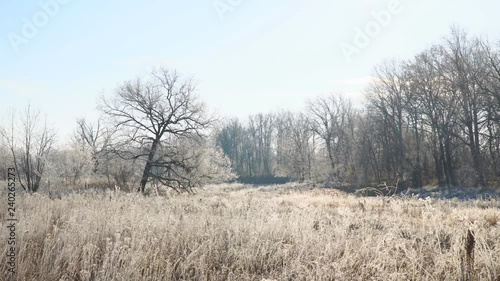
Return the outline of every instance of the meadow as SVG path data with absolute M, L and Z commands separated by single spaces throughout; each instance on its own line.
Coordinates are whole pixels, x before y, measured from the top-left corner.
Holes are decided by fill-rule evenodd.
M 89 191 L 55 197 L 44 194 L 20 195 L 16 198 L 18 222 L 17 235 L 17 280 L 500 280 L 500 200 L 472 200 L 468 201 L 386 197 L 359 197 L 331 189 L 316 189 L 297 184 L 258 187 L 236 184 L 205 187 L 194 195 L 169 193 L 164 196 L 145 196 L 112 191 L 104 192 Z M 0 269 L 3 275 L 6 271 L 6 205 L 0 212 L 1 226 L 0 238 L 1 244 Z

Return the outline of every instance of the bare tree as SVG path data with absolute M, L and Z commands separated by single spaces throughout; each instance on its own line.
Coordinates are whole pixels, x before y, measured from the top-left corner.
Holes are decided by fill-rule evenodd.
M 229 158 L 234 169 L 240 176 L 245 176 L 245 165 L 244 161 L 243 148 L 242 146 L 245 135 L 245 131 L 243 127 L 237 119 L 232 119 L 227 121 L 217 133 L 216 138 L 216 145 L 220 147 L 226 156 Z
M 0 170 L 1 176 L 0 178 L 3 180 L 7 180 L 7 176 L 8 168 L 11 167 L 11 160 L 12 156 L 10 152 L 9 154 L 8 147 L 8 145 L 3 137 L 2 138 L 3 134 L 0 134 L 0 159 L 4 159 L 0 165 Z M 0 133 L 4 131 L 3 127 L 0 124 Z
M 66 147 L 53 150 L 49 158 L 50 165 L 49 174 L 58 178 L 63 179 L 66 184 L 77 185 L 82 177 L 85 175 L 91 165 L 90 156 L 87 152 L 81 139 L 77 138 L 73 138 Z
M 40 111 L 33 111 L 28 104 L 23 114 L 18 120 L 13 112 L 12 115 L 10 129 L 1 129 L 1 134 L 5 140 L 11 152 L 14 164 L 18 172 L 19 182 L 22 188 L 29 193 L 38 192 L 45 169 L 48 156 L 55 142 L 55 132 L 48 128 L 46 121 L 41 126 L 40 121 Z
M 310 117 L 311 130 L 321 138 L 325 145 L 327 154 L 329 159 L 332 171 L 335 176 L 336 172 L 337 164 L 341 163 L 340 158 L 343 152 L 348 135 L 348 126 L 352 112 L 352 107 L 350 101 L 344 99 L 344 98 L 331 95 L 328 97 L 320 97 L 308 103 L 308 110 Z
M 254 116 L 250 116 L 248 127 L 248 132 L 251 139 L 251 145 L 255 160 L 253 170 L 254 168 L 254 176 L 271 176 L 272 172 L 271 163 L 272 159 L 271 146 L 273 138 L 273 126 L 274 118 L 272 114 L 258 114 Z
M 460 107 L 457 124 L 461 131 L 457 136 L 468 146 L 472 157 L 476 174 L 476 184 L 480 186 L 485 186 L 485 182 L 483 162 L 483 157 L 481 151 L 481 133 L 485 120 L 485 116 L 483 108 L 485 95 L 481 88 L 479 77 L 481 74 L 481 66 L 479 54 L 479 42 L 476 40 L 471 40 L 467 34 L 458 28 L 453 28 L 450 36 L 441 47 L 441 50 L 444 55 L 444 60 L 440 67 L 445 77 L 449 78 L 449 90 L 458 95 L 457 103 Z
M 94 174 L 98 172 L 103 163 L 101 162 L 105 162 L 104 165 L 109 159 L 109 155 L 111 140 L 113 136 L 116 132 L 116 128 L 111 128 L 103 126 L 103 122 L 100 118 L 95 125 L 94 123 L 88 122 L 84 119 L 80 119 L 76 121 L 78 125 L 77 130 L 77 137 L 81 139 L 90 149 L 90 153 L 91 159 L 93 166 L 92 170 Z
M 482 89 L 486 94 L 485 100 L 486 120 L 486 132 L 485 136 L 487 140 L 487 147 L 489 154 L 489 165 L 492 171 L 491 172 L 496 179 L 500 178 L 500 41 L 496 46 L 486 41 L 480 41 L 480 47 L 483 60 L 485 65 L 483 71 L 480 76 L 482 81 L 480 84 Z
M 418 100 L 418 108 L 414 108 L 416 114 L 420 114 L 422 130 L 427 136 L 430 141 L 426 144 L 430 149 L 434 163 L 435 173 L 440 185 L 445 185 L 452 186 L 457 184 L 453 163 L 456 159 L 453 159 L 452 146 L 454 135 L 453 121 L 455 120 L 458 112 L 458 108 L 456 104 L 457 96 L 449 89 L 446 75 L 443 74 L 439 68 L 442 58 L 442 53 L 435 47 L 418 55 L 415 60 L 409 67 L 412 76 L 411 80 L 414 86 L 412 96 L 412 98 Z
M 195 139 L 204 136 L 204 130 L 208 128 L 214 119 L 205 117 L 205 106 L 195 96 L 195 86 L 191 80 L 182 79 L 176 72 L 163 69 L 152 72 L 149 80 L 145 81 L 126 82 L 116 90 L 114 98 L 110 99 L 103 98 L 100 107 L 101 112 L 111 121 L 110 125 L 116 127 L 119 132 L 114 138 L 113 151 L 122 158 L 140 160 L 144 161 L 144 168 L 138 191 L 144 192 L 147 183 L 153 179 L 173 188 L 189 190 L 193 184 L 189 179 L 183 176 L 179 169 L 187 171 L 191 169 L 186 158 L 181 155 L 176 147 L 176 143 L 183 138 Z
M 314 156 L 311 150 L 310 141 L 312 132 L 309 118 L 305 114 L 301 113 L 302 114 L 297 114 L 290 119 L 291 125 L 290 123 L 291 132 L 290 136 L 291 142 L 289 163 L 291 170 L 291 177 L 302 181 L 311 178 L 312 161 Z
M 404 70 L 400 64 L 394 61 L 390 61 L 375 68 L 376 79 L 369 91 L 369 104 L 377 109 L 381 113 L 385 128 L 390 135 L 394 144 L 391 153 L 397 155 L 395 164 L 397 171 L 396 179 L 406 180 L 406 171 L 405 169 L 408 164 L 406 160 L 406 151 L 404 138 L 405 120 L 405 115 L 408 102 L 406 95 L 407 81 L 404 74 Z

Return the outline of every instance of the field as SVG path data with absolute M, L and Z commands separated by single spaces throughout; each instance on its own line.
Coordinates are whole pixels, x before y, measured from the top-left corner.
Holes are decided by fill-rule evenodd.
M 90 192 L 66 195 L 57 199 L 41 194 L 18 196 L 16 201 L 19 220 L 17 234 L 19 249 L 17 259 L 18 280 L 464 280 L 500 280 L 500 204 L 499 200 L 469 201 L 404 198 L 362 198 L 329 189 L 311 189 L 292 184 L 282 186 L 254 187 L 239 185 L 209 186 L 193 195 L 149 196 L 111 192 L 102 193 Z M 2 251 L 0 262 L 2 274 L 6 272 L 6 203 L 5 210 L 0 211 Z

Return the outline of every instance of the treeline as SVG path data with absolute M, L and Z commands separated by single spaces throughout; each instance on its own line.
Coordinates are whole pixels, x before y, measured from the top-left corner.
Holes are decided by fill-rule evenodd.
M 303 112 L 284 112 L 251 116 L 247 124 L 235 119 L 227 121 L 217 133 L 217 143 L 231 161 L 233 168 L 241 178 L 284 177 L 296 180 L 326 181 L 336 185 L 366 186 L 382 183 L 416 187 L 433 184 L 444 186 L 498 186 L 500 175 L 500 44 L 494 44 L 478 37 L 473 37 L 458 29 L 454 28 L 448 37 L 407 61 L 388 61 L 375 68 L 373 81 L 366 90 L 366 104 L 363 110 L 353 108 L 349 100 L 335 95 L 310 100 Z
M 19 185 L 28 192 L 36 192 L 44 185 L 76 185 L 113 187 L 117 185 L 124 189 L 145 192 L 152 187 L 165 186 L 181 191 L 191 191 L 193 187 L 233 180 L 237 176 L 240 181 L 250 183 L 282 183 L 290 180 L 320 182 L 333 186 L 373 186 L 384 182 L 400 187 L 432 185 L 449 186 L 500 186 L 500 43 L 491 43 L 481 38 L 470 36 L 454 28 L 448 37 L 407 61 L 388 61 L 375 68 L 372 82 L 366 90 L 366 102 L 363 109 L 354 108 L 349 99 L 338 94 L 309 100 L 302 112 L 282 112 L 253 115 L 245 122 L 235 119 L 220 123 L 207 110 L 196 94 L 192 81 L 168 69 L 159 69 L 143 80 L 125 81 L 108 97 L 99 102 L 100 121 L 92 123 L 81 118 L 75 125 L 75 135 L 65 146 L 56 146 L 56 132 L 47 125 L 40 112 L 29 107 L 13 114 L 0 128 L 0 170 L 4 178 L 9 167 L 16 167 Z

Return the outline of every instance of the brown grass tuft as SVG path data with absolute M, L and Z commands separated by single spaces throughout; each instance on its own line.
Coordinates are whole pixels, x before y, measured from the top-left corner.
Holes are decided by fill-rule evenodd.
M 464 248 L 463 255 L 461 258 L 462 280 L 469 281 L 476 280 L 475 275 L 474 262 L 475 264 L 475 255 L 474 253 L 476 241 L 473 231 L 469 229 L 463 241 L 463 246 Z

